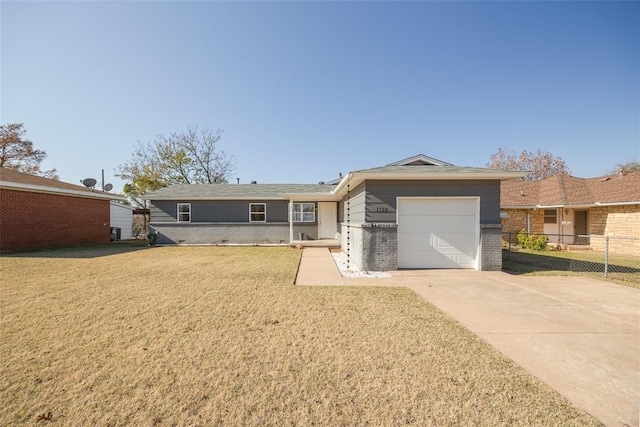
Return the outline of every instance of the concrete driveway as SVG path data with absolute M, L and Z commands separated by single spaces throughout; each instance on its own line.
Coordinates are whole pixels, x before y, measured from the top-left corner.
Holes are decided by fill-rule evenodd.
M 406 286 L 458 321 L 508 357 L 608 426 L 639 426 L 640 404 L 640 290 L 581 277 L 516 276 L 501 272 L 480 272 L 469 270 L 394 271 L 392 279 L 383 279 L 389 285 Z M 345 280 L 345 284 L 366 284 L 361 280 Z
M 577 406 L 582 408 L 608 426 L 640 426 L 640 290 L 582 277 L 560 276 L 534 276 L 512 275 L 501 272 L 480 272 L 473 270 L 404 270 L 391 272 L 391 278 L 343 278 L 327 248 L 304 248 L 296 283 L 302 286 L 401 286 L 408 287 L 479 336 L 503 354 L 556 390 Z

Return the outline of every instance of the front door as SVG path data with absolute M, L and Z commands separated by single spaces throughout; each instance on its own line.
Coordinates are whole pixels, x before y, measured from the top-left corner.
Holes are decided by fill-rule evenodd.
M 334 202 L 318 202 L 318 239 L 335 239 L 337 234 L 337 204 Z
M 589 245 L 588 230 L 588 211 L 584 210 L 575 210 L 574 213 L 574 231 L 575 235 L 574 244 Z

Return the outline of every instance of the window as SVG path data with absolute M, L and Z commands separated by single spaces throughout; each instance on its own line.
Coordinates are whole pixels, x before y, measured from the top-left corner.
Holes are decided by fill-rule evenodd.
M 315 203 L 293 203 L 292 222 L 315 222 Z
M 545 210 L 544 211 L 544 223 L 547 224 L 557 224 L 557 210 L 555 209 L 547 209 Z
M 180 222 L 191 222 L 191 204 L 189 203 L 178 203 L 177 206 L 177 221 Z
M 250 212 L 250 222 L 266 222 L 266 204 L 262 203 L 250 203 L 249 214 Z

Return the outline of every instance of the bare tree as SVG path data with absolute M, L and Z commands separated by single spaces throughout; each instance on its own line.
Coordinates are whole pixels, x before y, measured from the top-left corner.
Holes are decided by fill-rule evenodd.
M 563 159 L 559 157 L 554 157 L 550 152 L 544 152 L 539 149 L 534 153 L 523 150 L 519 155 L 512 150 L 505 148 L 499 148 L 497 152 L 491 155 L 491 159 L 486 167 L 498 169 L 525 170 L 530 173 L 522 179 L 529 180 L 540 180 L 558 174 L 570 174 L 570 170 Z
M 44 171 L 40 169 L 40 165 L 47 155 L 45 151 L 34 149 L 33 143 L 25 138 L 26 132 L 22 123 L 12 123 L 0 126 L 0 167 L 16 170 L 22 172 L 54 179 L 59 179 L 56 169 L 48 170 Z
M 151 143 L 139 143 L 128 161 L 118 166 L 119 173 L 115 175 L 128 182 L 124 187 L 125 194 L 138 204 L 142 205 L 140 197 L 148 192 L 173 184 L 200 184 L 205 183 L 214 184 L 227 183 L 229 178 L 235 167 L 235 160 L 219 149 L 222 131 L 218 130 L 214 133 L 207 129 L 200 130 L 196 127 L 188 127 L 186 131 L 181 133 L 172 133 L 168 136 L 158 135 Z
M 636 172 L 640 172 L 640 162 L 636 161 L 632 161 L 624 163 L 618 163 L 613 169 L 608 172 L 611 174 L 620 174 L 625 175 L 629 173 Z

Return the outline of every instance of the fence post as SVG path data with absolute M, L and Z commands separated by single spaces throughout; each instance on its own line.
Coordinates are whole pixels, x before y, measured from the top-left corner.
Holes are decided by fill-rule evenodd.
M 609 245 L 609 236 L 605 236 L 605 260 L 604 273 L 605 279 L 608 275 L 608 265 Z
M 511 241 L 512 237 L 512 233 L 510 231 L 508 234 L 509 249 L 508 252 L 508 261 L 511 261 L 511 251 L 512 245 Z

